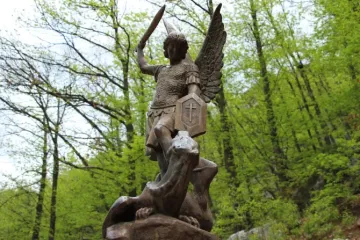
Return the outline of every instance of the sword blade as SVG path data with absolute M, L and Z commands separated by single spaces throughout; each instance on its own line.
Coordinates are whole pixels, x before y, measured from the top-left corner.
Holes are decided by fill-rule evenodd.
M 140 43 L 145 43 L 149 38 L 153 32 L 156 28 L 160 21 L 164 13 L 165 9 L 166 6 L 164 4 L 164 6 L 160 8 L 160 9 L 155 16 L 146 32 L 144 34 L 140 41 Z

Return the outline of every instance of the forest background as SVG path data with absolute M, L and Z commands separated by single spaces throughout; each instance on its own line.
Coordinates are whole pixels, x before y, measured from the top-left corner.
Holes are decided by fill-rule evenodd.
M 322 239 L 329 235 L 342 237 L 346 227 L 352 224 L 360 214 L 360 127 L 360 2 L 352 0 L 224 0 L 222 12 L 228 39 L 225 48 L 222 89 L 208 108 L 207 134 L 196 139 L 200 144 L 202 156 L 217 163 L 220 171 L 211 185 L 211 204 L 215 219 L 213 232 L 223 239 L 238 231 L 268 224 L 277 239 Z M 18 27 L 8 31 L 0 31 L 0 100 L 1 152 L 18 165 L 17 173 L 3 175 L 0 192 L 0 239 L 100 239 L 102 222 L 113 201 L 122 195 L 133 196 L 140 194 L 146 182 L 153 180 L 158 172 L 157 164 L 144 156 L 144 139 L 146 112 L 155 86 L 153 79 L 140 73 L 136 63 L 134 49 L 152 18 L 164 1 L 150 0 L 137 0 L 142 7 L 133 9 L 124 2 L 115 0 L 34 0 L 32 11 L 18 12 Z M 220 1 L 204 0 L 167 1 L 166 16 L 185 33 L 190 44 L 190 55 L 195 58 L 202 44 L 213 10 Z M 166 34 L 163 26 L 159 26 L 147 44 L 145 55 L 152 64 L 167 63 L 163 56 L 162 43 Z M 33 39 L 21 37 L 25 31 Z

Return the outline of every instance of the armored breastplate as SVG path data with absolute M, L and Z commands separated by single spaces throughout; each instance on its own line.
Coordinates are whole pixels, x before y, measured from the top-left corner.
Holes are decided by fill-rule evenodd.
M 157 78 L 157 82 L 156 89 L 151 108 L 161 108 L 171 106 L 176 106 L 176 101 L 187 94 L 186 75 L 185 66 L 182 64 L 178 64 L 173 66 L 164 66 L 159 72 Z

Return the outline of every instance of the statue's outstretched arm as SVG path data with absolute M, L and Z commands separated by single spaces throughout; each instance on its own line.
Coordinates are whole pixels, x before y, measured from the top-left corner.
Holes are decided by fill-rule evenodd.
M 137 47 L 137 60 L 142 73 L 151 75 L 155 76 L 158 70 L 160 69 L 159 66 L 150 66 L 148 65 L 144 56 L 143 50 L 145 46 L 147 41 L 153 32 L 162 18 L 165 10 L 165 4 L 158 12 L 155 16 L 151 23 L 149 27 L 142 37 Z
M 154 76 L 158 67 L 157 65 L 148 65 L 144 55 L 143 48 L 146 46 L 142 45 L 142 47 L 139 43 L 139 45 L 137 48 L 137 58 L 138 64 L 142 73 Z

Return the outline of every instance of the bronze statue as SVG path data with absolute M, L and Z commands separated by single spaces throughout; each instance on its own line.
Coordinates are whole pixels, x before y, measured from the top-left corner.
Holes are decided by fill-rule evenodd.
M 149 182 L 140 196 L 136 197 L 120 197 L 111 208 L 103 226 L 103 233 L 105 238 L 107 227 L 120 222 L 127 222 L 147 218 L 151 215 L 157 213 L 177 218 L 209 232 L 212 227 L 212 217 L 208 204 L 208 194 L 209 186 L 217 171 L 216 164 L 200 157 L 197 143 L 191 138 L 206 133 L 206 104 L 212 100 L 220 89 L 223 54 L 222 50 L 226 40 L 226 34 L 220 13 L 221 3 L 216 9 L 212 18 L 207 35 L 197 59 L 193 62 L 187 53 L 188 43 L 184 35 L 173 26 L 164 20 L 168 35 L 164 42 L 164 56 L 170 60 L 170 65 L 148 65 L 145 59 L 143 51 L 147 40 L 158 24 L 165 10 L 165 6 L 161 8 L 141 40 L 137 47 L 138 63 L 142 73 L 153 75 L 157 84 L 154 97 L 147 115 L 146 154 L 150 156 L 150 160 L 157 160 L 160 168 L 160 173 L 154 182 Z M 190 181 L 194 187 L 193 193 L 187 192 Z

